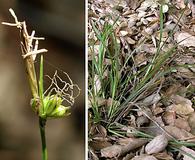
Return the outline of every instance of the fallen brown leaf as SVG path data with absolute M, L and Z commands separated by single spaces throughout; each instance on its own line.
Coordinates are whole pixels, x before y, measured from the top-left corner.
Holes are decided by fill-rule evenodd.
M 89 142 L 89 146 L 95 150 L 99 150 L 106 147 L 113 145 L 109 142 L 108 141 L 106 138 L 98 137 L 99 138 L 94 138 L 93 140 Z
M 149 123 L 149 119 L 145 116 L 139 116 L 136 121 L 137 126 L 139 127 L 143 125 L 144 124 L 145 124 Z
M 176 0 L 176 7 L 183 9 L 185 8 L 185 4 L 184 0 Z
M 157 160 L 154 156 L 150 155 L 142 155 L 140 156 L 136 156 L 130 160 Z
M 147 59 L 144 53 L 140 53 L 136 55 L 135 58 L 135 65 L 140 66 L 145 65 L 147 63 Z
M 195 36 L 193 36 L 190 34 L 186 32 L 179 32 L 181 33 L 176 33 L 175 36 L 176 41 L 179 45 L 189 47 L 195 47 L 195 42 L 194 44 L 195 40 Z
M 147 106 L 158 103 L 160 101 L 161 97 L 160 95 L 155 93 L 156 94 L 153 94 L 145 98 L 143 101 L 144 106 Z
M 177 118 L 175 121 L 174 125 L 179 128 L 182 129 L 183 129 L 189 132 L 191 129 L 188 122 L 186 122 L 188 121 L 182 118 Z
M 193 113 L 189 115 L 188 120 L 188 122 L 191 128 L 191 133 L 195 135 L 195 112 L 193 112 Z
M 174 104 L 168 107 L 173 108 L 171 110 L 175 111 L 177 114 L 182 116 L 183 115 L 188 115 L 194 112 L 194 110 L 191 106 L 187 105 L 177 104 L 178 105 Z
M 140 147 L 147 143 L 147 140 L 145 139 L 141 139 L 131 138 L 127 141 L 130 141 L 125 145 L 114 145 L 101 149 L 101 156 L 104 157 L 109 158 L 118 157 L 123 155 L 129 152 L 130 151 Z
M 163 133 L 162 135 L 160 135 L 156 137 L 146 145 L 145 150 L 147 154 L 151 154 L 158 153 L 164 150 L 168 144 L 167 135 L 166 137 Z
M 173 95 L 172 97 L 171 95 L 171 100 L 172 100 L 174 104 L 168 107 L 172 109 L 171 110 L 175 111 L 177 114 L 182 115 L 189 115 L 189 114 L 194 112 L 194 109 L 192 107 L 192 103 L 189 99 L 182 97 L 178 95 Z
M 168 154 L 165 152 L 160 152 L 162 153 L 157 153 L 153 155 L 159 160 L 174 160 L 173 157 L 172 157 Z
M 162 108 L 159 106 L 154 105 L 152 108 L 152 111 L 155 116 L 164 112 L 163 108 Z
M 169 87 L 166 91 L 165 93 L 166 97 L 170 97 L 175 94 L 177 94 L 179 89 L 181 88 L 181 84 L 179 83 L 175 84 L 174 84 Z
M 96 102 L 93 102 L 93 100 L 90 96 L 88 99 L 88 108 L 91 108 L 92 106 L 92 104 L 97 103 L 95 104 L 99 107 L 107 104 L 107 100 L 103 98 L 97 97 L 96 98 Z
M 183 150 L 179 152 L 184 156 L 183 159 L 184 160 L 194 160 L 195 158 L 195 151 L 191 149 L 184 146 L 183 146 L 179 149 Z M 185 152 L 182 152 L 183 151 Z M 190 155 L 190 156 L 189 157 L 189 155 Z
M 131 160 L 135 155 L 132 153 L 128 154 L 121 160 Z
M 175 111 L 166 111 L 163 115 L 162 117 L 164 122 L 165 122 L 166 125 L 174 125 L 176 117 L 176 115 Z
M 191 70 L 187 68 L 182 67 L 178 67 L 177 70 L 177 75 L 181 77 L 189 79 L 193 79 L 195 77 L 193 71 L 190 71 L 195 68 L 191 68 Z
M 189 137 L 193 137 L 193 135 L 192 134 L 188 132 L 183 129 L 181 129 L 175 126 L 166 126 L 164 127 L 167 132 L 175 138 L 178 139 L 184 139 Z
M 120 145 L 112 145 L 112 146 L 101 149 L 101 157 L 111 158 L 116 157 L 118 157 L 122 151 L 122 146 Z

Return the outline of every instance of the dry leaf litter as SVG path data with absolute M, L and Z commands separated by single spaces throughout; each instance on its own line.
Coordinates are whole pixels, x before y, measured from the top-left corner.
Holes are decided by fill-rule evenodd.
M 184 143 L 195 143 L 195 114 L 194 110 L 195 104 L 195 15 L 195 2 L 192 0 L 142 0 L 138 1 L 134 0 L 88 0 L 88 41 L 89 39 L 88 59 L 90 64 L 92 60 L 92 56 L 98 57 L 99 51 L 100 43 L 93 28 L 94 23 L 99 31 L 103 30 L 103 26 L 107 23 L 113 25 L 115 35 L 120 48 L 120 54 L 118 58 L 122 59 L 132 54 L 133 64 L 131 67 L 135 67 L 135 72 L 150 63 L 160 44 L 162 53 L 168 51 L 172 46 L 177 46 L 173 55 L 167 63 L 171 67 L 172 64 L 179 66 L 174 71 L 160 79 L 160 82 L 149 91 L 145 92 L 137 102 L 137 105 L 132 104 L 126 111 L 122 113 L 114 124 L 117 130 L 126 134 L 118 134 L 110 133 L 106 126 L 106 122 L 95 124 L 90 120 L 90 116 L 93 116 L 90 95 L 89 98 L 89 159 L 94 160 L 102 159 L 133 160 L 192 160 L 195 155 L 195 147 Z M 114 102 L 114 100 L 101 97 L 97 97 L 97 102 L 101 112 L 104 112 L 105 108 Z M 162 11 L 164 15 L 163 24 L 163 32 L 161 36 L 160 31 L 160 5 L 162 5 Z M 96 84 L 96 93 L 101 89 L 101 80 L 95 74 Z M 109 58 L 104 61 L 108 66 L 111 63 Z M 93 41 L 93 50 L 90 49 Z M 183 16 L 180 15 L 185 8 Z M 161 38 L 161 44 L 158 43 Z M 109 76 L 105 73 L 105 77 Z M 182 143 L 178 145 L 179 142 L 184 142 Z

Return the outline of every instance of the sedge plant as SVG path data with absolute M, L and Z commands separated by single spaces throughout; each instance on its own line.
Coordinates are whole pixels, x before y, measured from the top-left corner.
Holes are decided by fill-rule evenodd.
M 134 57 L 135 53 L 142 45 L 148 39 L 144 39 L 134 50 L 129 52 L 126 56 L 123 57 L 119 42 L 117 44 L 116 27 L 116 23 L 110 24 L 110 18 L 109 20 L 105 18 L 105 22 L 102 24 L 98 22 L 94 22 L 91 18 L 90 24 L 91 30 L 96 36 L 94 39 L 89 41 L 89 79 L 88 77 L 89 85 L 89 105 L 90 103 L 89 113 L 90 119 L 93 124 L 100 124 L 104 126 L 110 134 L 115 136 L 125 138 L 129 132 L 124 129 L 129 127 L 121 123 L 123 118 L 128 115 L 132 108 L 131 107 L 136 107 L 140 110 L 146 109 L 141 106 L 137 107 L 136 103 L 143 99 L 145 95 L 149 95 L 160 89 L 164 81 L 164 77 L 173 72 L 177 71 L 177 67 L 191 67 L 188 65 L 178 65 L 170 66 L 170 63 L 176 54 L 177 48 L 177 44 L 175 44 L 164 52 L 163 50 L 166 46 L 168 39 L 173 36 L 174 31 L 183 15 L 186 8 L 183 9 L 179 18 L 172 31 L 170 31 L 169 36 L 163 41 L 164 18 L 163 7 L 161 3 L 159 13 L 160 13 L 159 20 L 160 25 L 159 30 L 159 40 L 157 44 L 156 51 L 147 65 L 137 68 L 134 62 Z M 173 137 L 162 127 L 154 120 L 144 114 L 149 119 L 160 129 L 164 131 L 170 138 L 167 149 L 176 152 L 181 152 L 191 158 L 195 159 L 193 155 L 182 150 L 182 146 L 195 148 L 195 144 L 182 140 L 178 140 Z M 131 133 L 134 137 L 145 138 L 150 140 L 154 138 L 153 136 L 138 130 L 133 127 Z M 89 132 L 92 130 L 93 135 L 93 127 Z
M 21 22 L 18 21 L 17 17 L 12 9 L 8 9 L 16 22 L 14 23 L 1 22 L 5 25 L 17 27 L 20 31 L 21 43 L 20 41 L 21 46 L 22 56 L 24 60 L 27 72 L 27 75 L 32 95 L 31 104 L 32 109 L 37 115 L 39 119 L 39 124 L 42 146 L 42 160 L 47 160 L 48 156 L 46 142 L 45 126 L 48 119 L 58 118 L 65 117 L 70 115 L 70 107 L 74 104 L 75 98 L 79 95 L 80 91 L 78 85 L 74 84 L 67 73 L 63 72 L 68 78 L 69 82 L 63 81 L 57 73 L 57 70 L 52 78 L 49 77 L 51 81 L 51 83 L 47 90 L 44 91 L 43 70 L 43 53 L 48 51 L 45 49 L 38 49 L 39 40 L 45 40 L 41 37 L 35 37 L 35 31 L 32 31 L 31 35 L 29 35 L 27 30 L 25 21 Z M 37 54 L 40 54 L 39 75 L 39 80 L 37 80 L 37 73 L 34 65 Z M 59 80 L 63 86 L 61 89 L 58 84 Z M 78 92 L 77 96 L 74 94 L 75 88 Z M 62 105 L 65 100 L 69 105 Z
M 168 74 L 176 71 L 176 66 L 172 67 L 169 66 L 171 60 L 175 55 L 177 47 L 177 43 L 172 47 L 168 48 L 166 51 L 162 51 L 163 47 L 166 45 L 168 38 L 172 37 L 175 29 L 184 13 L 185 9 L 183 9 L 177 23 L 173 29 L 169 34 L 169 35 L 164 41 L 162 40 L 163 32 L 164 21 L 163 4 L 159 4 L 160 8 L 160 17 L 159 21 L 160 25 L 159 35 L 159 40 L 157 44 L 156 52 L 148 63 L 148 64 L 144 66 L 139 68 L 135 65 L 134 60 L 134 56 L 136 51 L 148 40 L 146 36 L 133 51 L 129 51 L 125 56 L 121 54 L 121 50 L 120 45 L 117 41 L 117 38 L 115 30 L 117 23 L 109 24 L 109 20 L 105 22 L 102 26 L 98 22 L 90 21 L 91 29 L 96 35 L 96 40 L 91 40 L 89 44 L 89 49 L 91 56 L 89 63 L 89 99 L 93 115 L 91 119 L 95 123 L 106 122 L 108 128 L 112 123 L 117 122 L 128 112 L 129 105 L 135 103 L 142 98 L 148 91 L 155 92 L 155 88 L 158 88 L 163 82 L 163 77 Z M 101 101 L 106 102 L 102 104 Z M 105 107 L 101 107 L 104 105 Z

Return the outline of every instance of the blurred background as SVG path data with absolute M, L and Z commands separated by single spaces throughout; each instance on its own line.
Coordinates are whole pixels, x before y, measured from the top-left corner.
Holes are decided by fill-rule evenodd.
M 84 0 L 60 0 L 56 1 L 50 0 L 0 0 L 0 22 L 4 21 L 9 22 L 14 22 L 13 19 L 8 11 L 9 8 L 13 8 L 19 20 L 21 21 L 25 20 L 27 24 L 27 28 L 29 32 L 35 30 L 37 36 L 45 37 L 46 41 L 40 41 L 39 48 L 46 48 L 49 52 L 44 54 L 47 61 L 44 64 L 44 74 L 52 76 L 57 68 L 59 68 L 69 74 L 74 83 L 77 83 L 81 89 L 81 94 L 76 100 L 76 102 L 72 108 L 72 114 L 68 117 L 60 119 L 47 121 L 46 131 L 49 160 L 84 160 L 84 92 L 85 85 L 84 70 L 85 63 L 84 40 L 84 24 L 84 8 L 85 4 Z M 26 159 L 31 160 L 41 160 L 41 147 L 40 136 L 37 117 L 31 109 L 30 104 L 31 95 L 25 71 L 24 63 L 21 56 L 19 38 L 19 30 L 14 27 L 0 25 L 0 160 L 22 160 Z M 49 82 L 47 79 L 45 86 L 49 86 Z

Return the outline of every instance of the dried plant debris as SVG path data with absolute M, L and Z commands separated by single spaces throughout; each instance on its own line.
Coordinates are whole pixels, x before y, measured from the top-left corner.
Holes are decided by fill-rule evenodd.
M 133 150 L 142 146 L 147 143 L 147 140 L 145 139 L 136 139 L 133 138 L 129 139 L 125 139 L 125 144 L 121 145 L 113 145 L 102 149 L 101 152 L 101 156 L 104 157 L 111 158 L 115 157 L 119 157 Z
M 88 3 L 88 55 L 89 75 L 88 79 L 89 85 L 88 89 L 89 97 L 88 109 L 89 113 L 89 147 L 93 149 L 93 154 L 89 152 L 93 158 L 95 156 L 100 159 L 135 160 L 153 160 L 157 159 L 162 160 L 184 160 L 192 159 L 194 154 L 195 130 L 195 23 L 195 2 L 191 0 L 143 0 L 139 1 L 131 0 L 90 0 Z
M 151 154 L 158 153 L 162 151 L 166 148 L 168 144 L 168 140 L 166 136 L 167 135 L 162 135 L 164 134 L 160 135 L 156 137 L 145 146 L 145 151 L 147 154 Z
M 183 156 L 184 156 L 183 159 L 184 160 L 194 160 L 195 158 L 195 151 L 191 149 L 184 146 L 183 146 L 179 149 L 182 151 L 180 151 Z M 189 154 L 190 154 L 190 156 L 186 155 Z
M 134 158 L 131 159 L 134 160 L 157 160 L 154 156 L 150 155 L 143 155 L 139 156 L 135 156 Z

